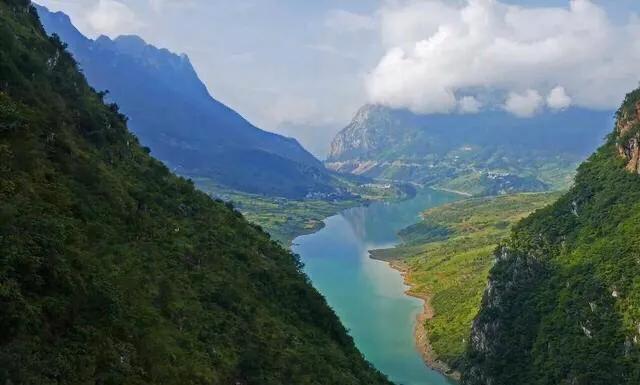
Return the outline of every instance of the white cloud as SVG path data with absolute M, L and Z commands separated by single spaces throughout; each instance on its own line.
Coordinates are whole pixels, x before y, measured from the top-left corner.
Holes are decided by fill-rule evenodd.
M 328 28 L 337 32 L 351 32 L 370 31 L 376 29 L 376 21 L 372 16 L 359 14 L 344 10 L 338 9 L 329 11 L 325 20 L 325 26 Z
M 95 7 L 91 8 L 88 13 L 86 18 L 90 27 L 97 33 L 111 36 L 133 32 L 139 28 L 141 24 L 133 11 L 126 5 L 120 1 L 112 0 L 99 0 Z
M 462 113 L 478 113 L 482 106 L 480 102 L 473 96 L 465 96 L 460 98 L 458 102 L 458 110 Z
M 560 86 L 553 88 L 547 97 L 546 101 L 548 106 L 552 109 L 556 110 L 560 110 L 568 108 L 571 105 L 572 101 L 571 97 L 567 94 L 564 88 Z
M 532 7 L 508 5 L 495 0 L 468 0 L 459 5 L 443 0 L 396 0 L 380 11 L 382 42 L 387 48 L 386 53 L 370 73 L 366 85 L 370 101 L 398 108 L 408 108 L 418 113 L 451 112 L 464 103 L 460 95 L 472 96 L 468 91 L 489 92 L 504 100 L 504 108 L 521 116 L 529 116 L 542 108 L 546 100 L 540 95 L 548 95 L 546 102 L 549 108 L 560 109 L 570 105 L 602 109 L 615 108 L 626 93 L 637 84 L 640 77 L 635 65 L 640 59 L 640 20 L 632 17 L 626 22 L 612 21 L 601 7 L 588 0 L 572 0 L 567 7 Z M 500 107 L 487 104 L 486 108 Z
M 537 91 L 529 89 L 523 93 L 510 92 L 504 104 L 504 109 L 517 116 L 525 118 L 534 116 L 543 105 L 543 98 Z
M 441 24 L 449 23 L 456 19 L 458 15 L 458 10 L 441 1 L 404 1 L 399 6 L 398 2 L 392 3 L 382 8 L 380 12 L 381 18 L 381 25 L 383 44 L 388 48 L 410 46 L 428 36 L 430 36 L 436 32 Z

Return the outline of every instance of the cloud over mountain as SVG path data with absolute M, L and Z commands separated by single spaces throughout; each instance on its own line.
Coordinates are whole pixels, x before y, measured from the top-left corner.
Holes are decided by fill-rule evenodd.
M 563 109 L 573 105 L 598 109 L 613 108 L 619 104 L 626 91 L 640 80 L 636 65 L 640 57 L 640 19 L 635 15 L 622 23 L 613 21 L 602 7 L 588 0 L 572 0 L 567 7 L 531 7 L 508 5 L 495 0 L 468 0 L 457 6 L 443 0 L 420 1 L 400 1 L 390 3 L 380 11 L 382 40 L 387 52 L 367 77 L 367 91 L 371 102 L 398 108 L 407 108 L 418 113 L 469 111 L 469 101 L 474 100 L 472 107 L 503 108 L 521 117 L 531 116 L 544 108 Z

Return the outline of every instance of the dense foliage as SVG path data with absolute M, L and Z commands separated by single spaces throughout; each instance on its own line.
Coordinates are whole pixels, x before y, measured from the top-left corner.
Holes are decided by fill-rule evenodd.
M 422 221 L 401 231 L 402 244 L 394 249 L 377 251 L 375 256 L 389 260 L 401 266 L 407 273 L 407 282 L 411 286 L 410 293 L 428 300 L 433 314 L 424 321 L 424 332 L 429 344 L 428 360 L 444 362 L 451 369 L 458 370 L 462 365 L 465 350 L 470 333 L 472 321 L 478 312 L 489 271 L 494 262 L 493 251 L 499 242 L 508 237 L 512 225 L 536 210 L 548 205 L 558 198 L 559 193 L 542 193 L 538 194 L 519 194 L 496 197 L 467 199 L 431 209 L 424 213 Z
M 0 384 L 381 384 L 388 383 L 362 357 L 332 311 L 300 271 L 300 262 L 230 207 L 195 190 L 192 182 L 174 176 L 158 161 L 154 160 L 129 132 L 117 106 L 103 104 L 102 95 L 92 91 L 57 37 L 47 38 L 28 0 L 1 0 L 0 9 Z
M 622 156 L 617 146 L 631 137 L 619 137 L 617 130 L 595 154 L 579 168 L 574 187 L 554 204 L 521 222 L 516 228 L 512 236 L 496 253 L 498 262 L 491 272 L 489 286 L 485 294 L 481 311 L 474 325 L 463 383 L 470 385 L 492 384 L 497 385 L 562 385 L 639 384 L 640 377 L 640 175 L 625 170 L 626 159 Z M 640 90 L 628 95 L 618 114 L 618 119 L 631 116 L 637 125 Z

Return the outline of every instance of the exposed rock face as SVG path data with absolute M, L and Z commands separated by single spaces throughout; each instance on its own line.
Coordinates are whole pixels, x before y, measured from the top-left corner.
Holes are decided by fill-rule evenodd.
M 618 150 L 621 156 L 627 159 L 627 164 L 626 169 L 631 172 L 635 172 L 640 174 L 640 102 L 634 105 L 632 109 L 621 109 L 617 125 L 617 132 L 620 139 L 618 143 Z
M 355 159 L 360 159 L 383 149 L 385 144 L 394 138 L 389 137 L 390 131 L 393 127 L 393 123 L 391 115 L 387 109 L 383 107 L 375 105 L 364 105 L 356 114 L 351 123 L 340 132 L 337 135 L 332 142 L 328 162 L 334 162 Z
M 495 363 L 499 362 L 508 350 L 513 349 L 515 353 L 523 348 L 517 344 L 512 344 L 509 340 L 510 334 L 505 332 L 505 328 L 509 328 L 513 325 L 505 325 L 501 318 L 494 315 L 504 313 L 507 308 L 511 307 L 514 300 L 522 298 L 520 293 L 529 291 L 536 286 L 538 278 L 544 274 L 545 268 L 540 256 L 532 254 L 525 254 L 512 250 L 506 246 L 501 246 L 495 253 L 497 267 L 490 279 L 483 295 L 482 312 L 474 321 L 472 328 L 468 353 L 471 358 L 471 363 L 464 371 L 462 383 L 466 385 L 492 385 L 496 383 L 494 378 L 497 367 Z M 527 321 L 534 321 L 537 316 L 533 315 L 524 316 Z M 496 269 L 501 274 L 495 274 Z

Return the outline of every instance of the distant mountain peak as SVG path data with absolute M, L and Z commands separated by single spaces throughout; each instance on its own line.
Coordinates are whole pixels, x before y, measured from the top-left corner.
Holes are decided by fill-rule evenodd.
M 358 125 L 364 123 L 376 115 L 381 113 L 387 108 L 380 105 L 374 104 L 366 104 L 359 108 L 352 120 L 351 125 Z
M 130 118 L 130 126 L 154 155 L 185 175 L 208 177 L 221 185 L 249 192 L 291 197 L 305 197 L 308 193 L 333 191 L 329 174 L 320 162 L 295 140 L 257 128 L 236 112 L 213 98 L 193 67 L 187 55 L 174 53 L 166 49 L 155 47 L 136 35 L 123 35 L 113 39 L 102 35 L 94 41 L 83 36 L 71 23 L 70 18 L 62 18 L 50 13 L 43 7 L 38 7 L 44 28 L 50 33 L 57 33 L 62 40 L 69 43 L 69 48 L 93 87 L 99 90 L 109 90 L 109 100 L 117 103 L 123 113 Z
M 60 19 L 62 21 L 66 22 L 70 24 L 72 23 L 70 18 L 66 13 L 59 11 L 52 11 L 47 8 L 47 7 L 34 3 L 33 2 L 33 6 L 38 10 L 43 10 L 49 13 L 53 16 Z
M 196 77 L 195 72 L 187 55 L 185 54 L 177 54 L 165 48 L 160 48 L 148 43 L 141 37 L 137 35 L 121 35 L 113 39 L 101 34 L 95 41 L 96 44 L 104 48 L 116 51 L 119 54 L 124 54 L 155 64 L 168 64 L 178 69 L 185 69 L 188 71 L 193 72 Z
M 145 47 L 149 44 L 143 39 L 140 36 L 132 34 L 126 34 L 124 35 L 120 35 L 114 39 L 112 39 L 116 42 L 117 42 L 130 45 L 136 47 L 141 48 Z
M 373 104 L 366 104 L 359 109 L 352 120 L 349 125 L 339 132 L 332 142 L 331 147 L 330 154 L 328 158 L 331 161 L 345 159 L 349 157 L 361 157 L 372 151 L 378 150 L 379 146 L 382 142 L 380 135 L 389 135 L 388 128 L 391 126 L 390 121 L 390 110 L 384 106 Z
M 476 114 L 415 114 L 407 110 L 367 104 L 359 109 L 350 123 L 335 136 L 326 166 L 335 171 L 376 178 L 399 180 L 424 184 L 452 180 L 469 187 L 476 182 L 470 182 L 472 178 L 482 178 L 483 171 L 505 172 L 524 177 L 538 174 L 545 184 L 563 187 L 567 185 L 576 165 L 599 144 L 610 123 L 610 112 L 571 108 L 561 111 L 546 111 L 528 119 L 518 118 L 505 111 L 482 111 Z M 625 151 L 630 159 L 640 159 L 639 151 L 635 141 L 631 140 Z M 539 170 L 550 165 L 563 172 L 552 176 L 543 175 Z

